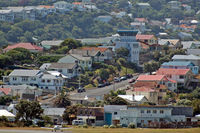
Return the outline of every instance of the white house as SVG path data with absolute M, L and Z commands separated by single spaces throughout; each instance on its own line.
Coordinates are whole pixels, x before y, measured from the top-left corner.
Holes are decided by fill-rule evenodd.
M 0 110 L 0 117 L 5 116 L 8 120 L 9 121 L 14 122 L 15 120 L 15 115 L 10 112 L 9 112 L 6 110 Z
M 84 56 L 76 54 L 69 54 L 59 60 L 58 63 L 78 63 L 78 65 L 84 69 L 89 69 L 89 71 L 92 67 L 92 58 L 89 56 Z
M 45 70 L 57 71 L 59 72 L 68 78 L 71 78 L 79 75 L 79 71 L 80 73 L 82 68 L 80 67 L 75 63 L 44 63 L 40 68 L 40 70 L 46 71 Z
M 73 7 L 74 6 L 70 3 L 63 1 L 59 1 L 55 3 L 54 2 L 54 7 L 58 10 L 62 12 L 71 11 Z
M 105 119 L 106 123 L 109 125 L 114 123 L 117 122 L 120 124 L 128 126 L 130 123 L 134 123 L 136 126 L 137 127 L 159 127 L 160 123 L 164 123 L 181 122 L 186 122 L 187 118 L 188 117 L 192 117 L 193 113 L 193 111 L 192 107 L 183 107 L 163 106 L 120 106 L 122 107 L 115 105 L 106 105 L 105 107 L 104 105 Z M 158 124 L 158 126 L 156 126 L 153 124 Z
M 0 21 L 11 22 L 15 21 L 14 20 L 14 12 L 13 14 L 12 10 L 0 10 Z
M 140 48 L 139 44 L 136 39 L 136 35 L 138 31 L 130 30 L 118 30 L 118 34 L 120 35 L 118 39 L 118 40 L 115 41 L 116 44 L 115 49 L 121 48 L 121 47 L 126 48 L 130 51 L 129 52 L 128 60 L 138 65 L 139 65 L 139 58 Z
M 60 74 L 56 75 L 54 75 L 50 73 L 46 72 L 43 72 L 39 70 L 30 70 L 16 69 L 12 71 L 8 76 L 4 76 L 3 78 L 3 82 L 8 85 L 20 85 L 24 84 L 38 87 L 42 89 L 51 89 L 55 90 L 62 89 L 62 88 L 64 84 L 64 79 L 65 77 L 61 74 L 58 72 L 56 72 Z

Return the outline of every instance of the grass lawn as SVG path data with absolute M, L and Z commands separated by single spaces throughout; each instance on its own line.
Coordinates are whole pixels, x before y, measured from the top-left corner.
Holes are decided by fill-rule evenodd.
M 180 129 L 135 129 L 119 128 L 111 129 L 107 128 L 109 129 L 103 128 L 90 128 L 86 129 L 82 128 L 75 128 L 68 130 L 73 132 L 71 133 L 200 133 L 200 128 L 196 128 Z

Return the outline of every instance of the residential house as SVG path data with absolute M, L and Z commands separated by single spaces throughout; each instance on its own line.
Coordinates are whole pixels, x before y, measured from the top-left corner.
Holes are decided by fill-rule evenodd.
M 198 49 L 200 46 L 200 42 L 198 41 L 181 41 L 181 43 L 183 47 L 183 49 Z M 199 54 L 197 53 L 193 55 L 197 55 L 196 54 L 198 55 Z M 188 53 L 188 55 L 189 55 L 189 54 Z
M 132 85 L 131 89 L 127 90 L 126 93 L 126 94 L 131 95 L 140 95 L 145 96 L 148 100 L 149 102 L 157 104 L 163 104 L 164 100 L 164 98 L 166 95 L 167 87 L 164 85 L 159 85 L 158 83 L 150 81 L 137 81 L 136 83 Z
M 53 123 L 57 125 L 57 124 L 61 124 L 63 121 L 63 120 L 62 116 L 65 110 L 65 108 L 44 108 L 44 110 L 43 114 L 46 116 L 50 117 L 52 119 Z
M 136 37 L 136 41 L 137 39 L 140 43 L 140 45 L 144 45 L 142 44 L 147 45 L 151 45 L 158 44 L 158 39 L 153 35 L 147 35 L 141 34 L 137 34 Z
M 192 73 L 196 75 L 199 74 L 199 66 L 195 66 L 192 62 L 188 61 L 172 61 L 168 62 L 164 62 L 161 66 L 161 68 L 165 68 L 180 69 L 191 69 L 191 71 L 194 72 Z
M 0 117 L 5 116 L 7 118 L 9 122 L 14 122 L 15 120 L 15 115 L 10 112 L 6 111 L 8 110 L 2 109 L 0 111 Z
M 143 104 L 148 102 L 148 99 L 143 95 L 137 95 L 131 94 L 133 95 L 118 95 L 118 97 L 122 98 L 128 102 L 129 104 L 134 105 L 138 105 Z
M 181 2 L 177 1 L 172 1 L 168 2 L 169 7 L 174 10 L 182 9 L 181 8 Z
M 196 65 L 194 66 L 200 66 L 200 57 L 195 55 L 174 55 L 172 58 L 173 61 L 189 61 L 193 63 L 194 64 Z
M 191 9 L 192 9 L 190 5 L 184 4 L 182 4 L 182 8 L 183 6 L 184 10 L 189 11 L 191 11 Z
M 185 24 L 182 24 L 178 27 L 180 27 L 180 30 L 182 30 L 186 32 L 194 32 L 197 27 L 198 26 L 194 25 L 189 26 Z
M 146 31 L 147 29 L 146 28 L 146 24 L 143 22 L 133 22 L 129 24 L 131 25 L 131 27 L 136 30 L 140 31 L 142 33 Z
M 134 21 L 137 22 L 144 23 L 148 23 L 148 20 L 145 18 L 135 18 Z
M 177 88 L 177 84 L 175 80 L 172 80 L 166 76 L 162 74 L 159 75 L 159 74 L 155 75 L 140 75 L 137 79 L 137 81 L 141 81 L 143 85 L 144 83 L 142 82 L 154 82 L 158 83 L 155 85 L 153 86 L 157 86 L 158 84 L 158 88 L 160 87 L 159 85 L 166 85 L 167 89 L 171 90 L 172 91 L 176 90 Z M 142 86 L 140 85 L 141 86 L 136 86 L 138 87 Z M 136 83 L 137 85 L 137 82 Z
M 193 110 L 192 107 L 186 107 L 166 106 L 121 106 L 121 109 L 120 106 L 115 107 L 115 105 L 107 105 L 105 106 L 104 107 L 105 117 L 106 123 L 116 124 L 120 124 L 126 126 L 127 126 L 131 123 L 133 123 L 137 127 L 166 128 L 170 128 L 181 127 L 181 124 L 185 124 L 192 125 L 191 119 L 193 114 Z M 115 110 L 112 109 L 114 108 Z
M 191 33 L 181 32 L 179 32 L 178 35 L 179 36 L 181 40 L 193 40 L 193 37 Z
M 35 101 L 36 99 L 36 95 L 34 94 L 27 94 L 23 93 L 20 97 L 20 100 Z
M 89 56 L 84 56 L 76 54 L 69 54 L 59 60 L 58 63 L 76 63 L 77 62 L 79 66 L 83 68 L 84 69 L 89 69 L 89 71 L 92 67 L 92 58 Z
M 94 61 L 107 61 L 113 59 L 114 54 L 111 48 L 96 47 L 84 47 L 80 50 L 89 51 L 87 52 L 94 51 L 92 52 L 97 51 L 95 52 L 99 51 L 100 52 L 100 56 L 96 57 L 94 57 Z
M 94 19 L 96 20 L 107 23 L 110 21 L 111 21 L 112 17 L 112 16 L 99 16 L 96 18 Z
M 136 4 L 139 8 L 143 9 L 146 9 L 151 7 L 149 3 L 138 3 Z
M 126 12 L 122 11 L 118 12 L 111 12 L 110 14 L 116 17 L 117 18 L 121 18 L 126 15 Z
M 36 98 L 37 97 L 42 95 L 42 89 L 40 89 L 35 86 L 31 86 L 24 84 L 22 85 L 4 85 L 0 86 L 2 88 L 6 88 L 8 95 L 15 96 L 20 96 L 21 99 L 22 94 L 35 94 Z
M 11 88 L 5 88 L 2 86 L 0 86 L 0 96 L 12 95 L 11 94 Z
M 73 5 L 70 3 L 63 1 L 59 1 L 53 4 L 56 9 L 57 10 L 63 13 L 67 11 L 71 11 L 73 9 Z
M 39 5 L 39 7 L 41 7 L 45 9 L 45 12 L 47 12 L 47 14 L 56 13 L 56 8 L 54 6 L 44 5 Z M 43 15 L 43 12 L 42 13 Z
M 4 76 L 3 78 L 3 82 L 8 85 L 22 85 L 24 84 L 38 87 L 42 89 L 60 90 L 62 89 L 64 82 L 64 76 L 58 72 L 57 71 L 58 75 L 54 75 L 49 72 L 43 72 L 39 70 L 30 70 L 16 69 L 12 71 L 8 76 Z
M 189 55 L 191 55 L 200 56 L 200 49 L 199 48 L 195 48 L 193 49 L 192 47 L 191 49 L 187 49 L 186 53 Z
M 79 11 L 85 11 L 86 10 L 82 2 L 74 2 L 72 3 L 73 7 L 73 8 L 77 9 Z
M 10 45 L 3 49 L 4 54 L 5 53 L 9 51 L 10 50 L 17 48 L 23 48 L 29 50 L 29 51 L 34 53 L 38 52 L 42 52 L 43 50 L 44 49 L 34 44 L 30 43 L 18 43 L 16 44 Z
M 14 22 L 14 12 L 13 14 L 12 10 L 0 10 L 0 21 L 9 22 L 10 23 Z
M 55 46 L 60 46 L 60 44 L 65 40 L 53 40 L 51 41 L 43 41 L 39 44 L 46 50 L 48 50 Z
M 177 49 L 178 49 L 182 47 L 181 43 L 179 39 L 158 39 L 158 44 L 162 45 L 160 46 L 165 46 L 166 45 L 170 47 L 168 48 Z
M 90 45 L 94 45 L 95 46 L 97 44 L 107 45 L 105 46 L 113 44 L 114 40 L 118 37 L 113 36 L 112 37 L 108 37 L 96 38 L 88 38 L 78 39 L 76 40 L 80 40 L 82 44 L 87 45 L 85 44 Z
M 40 68 L 40 70 L 45 71 L 57 71 L 59 72 L 68 78 L 69 78 L 69 79 L 79 75 L 82 70 L 81 71 L 82 67 L 81 69 L 77 64 L 78 63 L 44 63 Z
M 104 124 L 104 108 L 100 107 L 82 107 L 78 109 L 77 115 L 77 119 L 82 119 L 84 122 L 90 124 L 88 125 L 103 126 Z
M 129 61 L 134 63 L 138 65 L 139 65 L 139 58 L 140 48 L 139 44 L 136 39 L 136 34 L 137 36 L 138 31 L 132 30 L 118 30 L 118 34 L 121 35 L 118 37 L 120 38 L 115 41 L 116 45 L 115 44 L 115 49 L 122 48 L 120 47 L 127 48 L 129 50 L 129 54 L 128 59 Z
M 189 69 L 181 69 L 165 68 L 161 68 L 155 73 L 158 75 L 164 75 L 168 78 L 172 80 L 174 80 L 178 83 L 177 84 L 178 87 L 182 87 L 187 88 L 189 85 L 193 77 L 193 74 L 191 70 Z

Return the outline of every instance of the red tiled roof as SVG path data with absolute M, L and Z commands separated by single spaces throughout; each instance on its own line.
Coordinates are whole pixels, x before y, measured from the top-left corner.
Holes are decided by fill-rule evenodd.
M 155 81 L 137 81 L 134 85 L 133 83 L 133 88 L 137 87 L 135 88 L 140 87 L 145 87 L 143 86 L 149 87 L 155 89 L 155 88 L 160 89 L 166 89 L 167 87 L 165 85 L 159 84 Z
M 83 3 L 81 2 L 74 2 L 71 4 L 77 5 L 81 5 Z
M 36 45 L 29 43 L 16 43 L 18 44 L 10 45 L 4 49 L 4 50 L 8 51 L 6 50 L 11 50 L 15 48 L 24 48 L 28 50 L 36 50 L 41 51 L 44 49 Z
M 165 75 L 140 75 L 137 80 L 138 81 L 159 81 L 163 79 L 164 78 L 166 78 Z
M 160 68 L 156 73 L 156 74 L 161 75 L 183 75 L 187 74 L 190 70 L 191 69 L 176 69 L 164 68 Z
M 47 9 L 54 8 L 54 6 L 45 5 L 41 5 L 38 7 L 42 7 Z
M 144 18 L 135 18 L 136 21 L 142 22 L 146 22 L 148 21 Z
M 6 95 L 7 95 L 11 92 L 11 88 L 0 88 L 0 91 L 4 93 Z
M 137 40 L 148 40 L 154 37 L 154 35 L 145 35 L 137 34 L 136 37 Z
M 155 90 L 150 87 L 146 86 L 141 86 L 143 87 L 136 87 L 132 90 L 135 92 L 155 92 L 157 90 Z
M 109 48 L 104 48 L 94 47 L 83 47 L 82 50 L 96 51 L 104 52 Z
M 188 25 L 182 24 L 180 26 L 181 28 L 185 28 L 196 29 L 198 27 L 196 25 L 186 26 Z

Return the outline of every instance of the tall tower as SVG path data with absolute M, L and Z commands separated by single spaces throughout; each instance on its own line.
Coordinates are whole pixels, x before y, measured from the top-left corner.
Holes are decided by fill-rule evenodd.
M 138 31 L 134 30 L 118 30 L 119 38 L 115 43 L 116 43 L 115 49 L 117 49 L 123 47 L 128 49 L 129 50 L 129 54 L 128 59 L 129 61 L 137 64 L 138 66 L 139 64 L 139 58 L 140 48 L 139 44 L 136 39 L 136 34 L 137 36 Z

